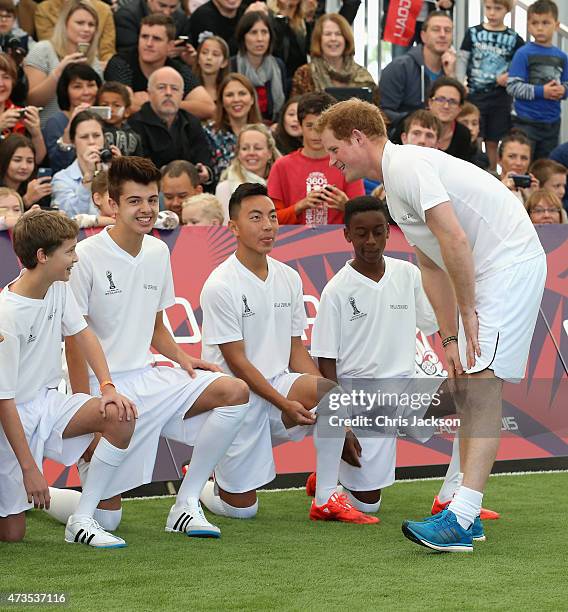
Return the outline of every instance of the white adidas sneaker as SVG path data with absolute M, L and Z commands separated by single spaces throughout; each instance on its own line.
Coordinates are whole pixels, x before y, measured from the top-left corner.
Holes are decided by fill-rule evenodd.
M 168 517 L 165 529 L 166 532 L 179 532 L 191 537 L 216 538 L 220 537 L 221 533 L 219 528 L 209 522 L 204 515 L 201 505 L 197 499 L 190 499 L 183 507 L 179 508 L 172 506 Z
M 89 516 L 77 515 L 71 515 L 68 520 L 65 531 L 65 541 L 69 543 L 75 543 L 88 545 L 97 548 L 121 548 L 127 546 L 126 542 L 122 539 L 106 531 L 99 525 L 95 519 Z

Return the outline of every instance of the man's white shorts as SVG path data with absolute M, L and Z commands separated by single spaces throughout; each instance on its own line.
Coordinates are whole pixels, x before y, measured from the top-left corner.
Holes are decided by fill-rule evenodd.
M 300 440 L 313 431 L 313 426 L 297 426 L 286 429 L 282 421 L 282 412 L 268 401 L 251 392 L 249 408 L 240 430 L 226 454 L 215 469 L 215 478 L 221 488 L 227 492 L 240 493 L 253 490 L 273 480 L 276 475 L 272 447 L 287 442 Z M 297 373 L 283 373 L 267 381 L 282 395 L 286 398 L 293 384 L 302 375 Z
M 113 381 L 118 392 L 124 395 L 134 402 L 139 414 L 127 454 L 102 497 L 106 499 L 151 481 L 160 437 L 163 436 L 193 446 L 205 421 L 210 416 L 209 411 L 184 420 L 184 416 L 199 397 L 211 383 L 225 374 L 196 369 L 197 377 L 192 379 L 184 369 L 165 366 L 148 367 L 139 370 L 113 375 Z M 99 383 L 91 379 L 91 388 L 94 393 Z
M 545 285 L 547 269 L 546 256 L 543 254 L 476 281 L 475 287 L 476 297 L 476 307 L 479 323 L 479 338 L 481 357 L 476 357 L 475 366 L 466 372 L 473 374 L 491 368 L 497 377 L 510 382 L 518 382 L 524 377 L 531 343 Z M 460 317 L 459 338 L 459 348 L 462 365 L 466 368 L 466 341 L 462 323 Z
M 88 395 L 79 393 L 71 396 L 65 395 L 54 389 L 45 388 L 36 398 L 25 403 L 18 404 L 17 408 L 31 452 L 41 471 L 43 458 L 49 458 L 67 466 L 73 465 L 79 459 L 91 442 L 93 434 L 63 439 L 63 433 L 68 424 L 81 407 L 92 398 Z M 0 517 L 17 514 L 32 508 L 33 504 L 28 503 L 21 469 L 17 459 L 1 427 L 0 430 Z

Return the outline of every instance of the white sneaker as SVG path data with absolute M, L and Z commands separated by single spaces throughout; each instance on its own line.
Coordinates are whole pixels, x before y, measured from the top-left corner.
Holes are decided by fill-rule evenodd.
M 126 542 L 122 539 L 104 530 L 93 517 L 78 515 L 71 515 L 68 520 L 65 531 L 65 541 L 69 543 L 76 543 L 89 545 L 96 548 L 119 548 L 126 547 Z
M 221 534 L 219 528 L 212 524 L 207 520 L 197 499 L 190 499 L 185 506 L 178 508 L 174 505 L 171 509 L 166 524 L 165 531 L 170 532 L 179 532 L 191 537 L 204 537 L 219 538 Z

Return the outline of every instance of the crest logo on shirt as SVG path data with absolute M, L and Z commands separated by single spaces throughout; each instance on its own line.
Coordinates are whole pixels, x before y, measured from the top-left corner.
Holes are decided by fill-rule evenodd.
M 110 295 L 115 294 L 122 293 L 122 290 L 118 289 L 117 288 L 113 280 L 113 273 L 109 270 L 107 270 L 105 274 L 108 282 L 109 284 L 109 288 L 105 293 L 105 295 Z
M 36 341 L 37 337 L 37 336 L 33 334 L 33 325 L 30 329 L 30 332 L 27 340 L 27 344 L 29 344 Z
M 48 321 L 51 321 L 54 317 L 56 315 L 57 309 L 54 309 L 54 311 L 48 315 Z
M 251 309 L 248 304 L 248 300 L 246 295 L 244 294 L 243 293 L 242 298 L 242 299 L 244 307 L 243 313 L 243 317 L 247 317 L 251 316 L 255 314 Z
M 348 299 L 350 305 L 353 311 L 353 314 L 349 321 L 351 321 L 365 317 L 367 314 L 360 311 L 357 306 L 355 298 L 351 295 Z

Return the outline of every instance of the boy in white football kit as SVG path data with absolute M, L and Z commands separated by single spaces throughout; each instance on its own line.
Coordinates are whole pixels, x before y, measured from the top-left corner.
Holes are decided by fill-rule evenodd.
M 160 435 L 194 446 L 192 459 L 166 523 L 166 531 L 201 537 L 219 537 L 221 531 L 207 521 L 198 502 L 201 489 L 239 430 L 248 406 L 248 389 L 245 383 L 221 373 L 218 367 L 192 358 L 179 347 L 163 323 L 163 310 L 176 303 L 168 247 L 162 240 L 146 234 L 152 229 L 158 210 L 158 189 L 160 174 L 151 161 L 136 156 L 115 159 L 109 170 L 109 194 L 117 213 L 115 225 L 78 243 L 79 263 L 71 278 L 71 285 L 81 312 L 87 319 L 106 352 L 114 384 L 135 400 L 139 410 L 139 418 L 126 458 L 106 491 L 106 500 L 127 490 L 151 481 Z M 67 347 L 72 389 L 93 387 L 93 377 L 87 382 L 86 369 L 73 343 Z M 100 520 L 117 526 L 121 519 L 120 500 L 114 499 L 101 504 Z M 153 365 L 150 346 L 168 359 L 179 364 L 180 368 Z
M 340 383 L 361 380 L 369 381 L 374 392 L 379 389 L 381 379 L 396 388 L 398 379 L 409 379 L 415 375 L 416 327 L 428 336 L 439 329 L 434 313 L 423 291 L 419 269 L 409 262 L 383 256 L 389 233 L 388 214 L 383 204 L 375 198 L 363 195 L 348 202 L 345 209 L 345 238 L 352 245 L 355 255 L 328 283 L 323 291 L 312 331 L 311 355 L 318 358 L 319 368 L 323 375 Z M 375 436 L 361 428 L 348 435 L 348 445 L 355 445 L 356 453 L 350 452 L 351 460 L 341 462 L 339 479 L 352 505 L 364 512 L 377 512 L 380 506 L 381 490 L 395 482 L 396 432 L 387 427 L 383 435 Z M 442 384 L 444 378 L 436 378 L 435 386 Z M 307 490 L 311 489 L 309 480 Z
M 446 510 L 424 521 L 405 521 L 402 527 L 404 535 L 414 542 L 438 551 L 473 551 L 471 528 L 480 511 L 484 488 L 498 449 L 501 424 L 502 380 L 517 382 L 523 378 L 546 279 L 546 257 L 530 219 L 521 204 L 501 182 L 479 168 L 437 150 L 409 145 L 397 146 L 388 141 L 380 111 L 370 104 L 352 100 L 329 107 L 320 118 L 317 126 L 332 163 L 341 170 L 350 181 L 363 176 L 383 181 L 390 213 L 416 251 L 424 287 L 439 324 L 450 376 L 457 376 L 457 385 L 464 393 L 460 411 L 460 451 L 463 482 Z
M 301 439 L 313 430 L 317 454 L 318 484 L 310 515 L 313 520 L 333 520 L 364 524 L 378 523 L 378 518 L 364 515 L 349 504 L 345 496 L 336 493 L 339 465 L 345 434 L 343 428 L 326 437 L 318 436 L 325 417 L 314 415 L 316 406 L 322 409 L 329 392 L 336 387 L 335 383 L 322 378 L 302 342 L 301 336 L 307 324 L 301 279 L 292 268 L 267 256 L 274 244 L 278 225 L 275 207 L 264 186 L 245 182 L 235 191 L 229 203 L 230 227 L 237 239 L 237 251 L 213 271 L 202 289 L 203 333 L 202 356 L 247 382 L 251 390 L 251 401 L 242 428 L 215 471 L 215 484 L 207 483 L 200 498 L 208 509 L 220 515 L 238 518 L 252 518 L 257 512 L 256 489 L 275 478 L 272 447 L 278 444 Z
M 116 548 L 126 546 L 124 540 L 104 531 L 93 518 L 94 511 L 110 481 L 125 458 L 135 423 L 136 409 L 130 401 L 118 394 L 110 381 L 109 371 L 100 345 L 83 318 L 67 282 L 72 268 L 77 261 L 75 249 L 79 229 L 75 222 L 54 212 L 35 210 L 22 216 L 14 228 L 14 250 L 25 268 L 16 280 L 5 286 L 0 298 L 0 541 L 20 541 L 25 535 L 25 512 L 33 507 L 48 508 L 50 504 L 49 488 L 42 472 L 43 457 L 48 457 L 66 465 L 73 465 L 89 445 L 95 432 L 102 432 L 102 437 L 93 455 L 91 470 L 84 487 L 84 493 L 77 508 L 67 522 L 64 540 L 100 548 Z M 57 392 L 57 387 L 62 379 L 61 358 L 61 337 L 74 336 L 95 374 L 103 398 L 95 398 L 81 393 L 70 396 Z

